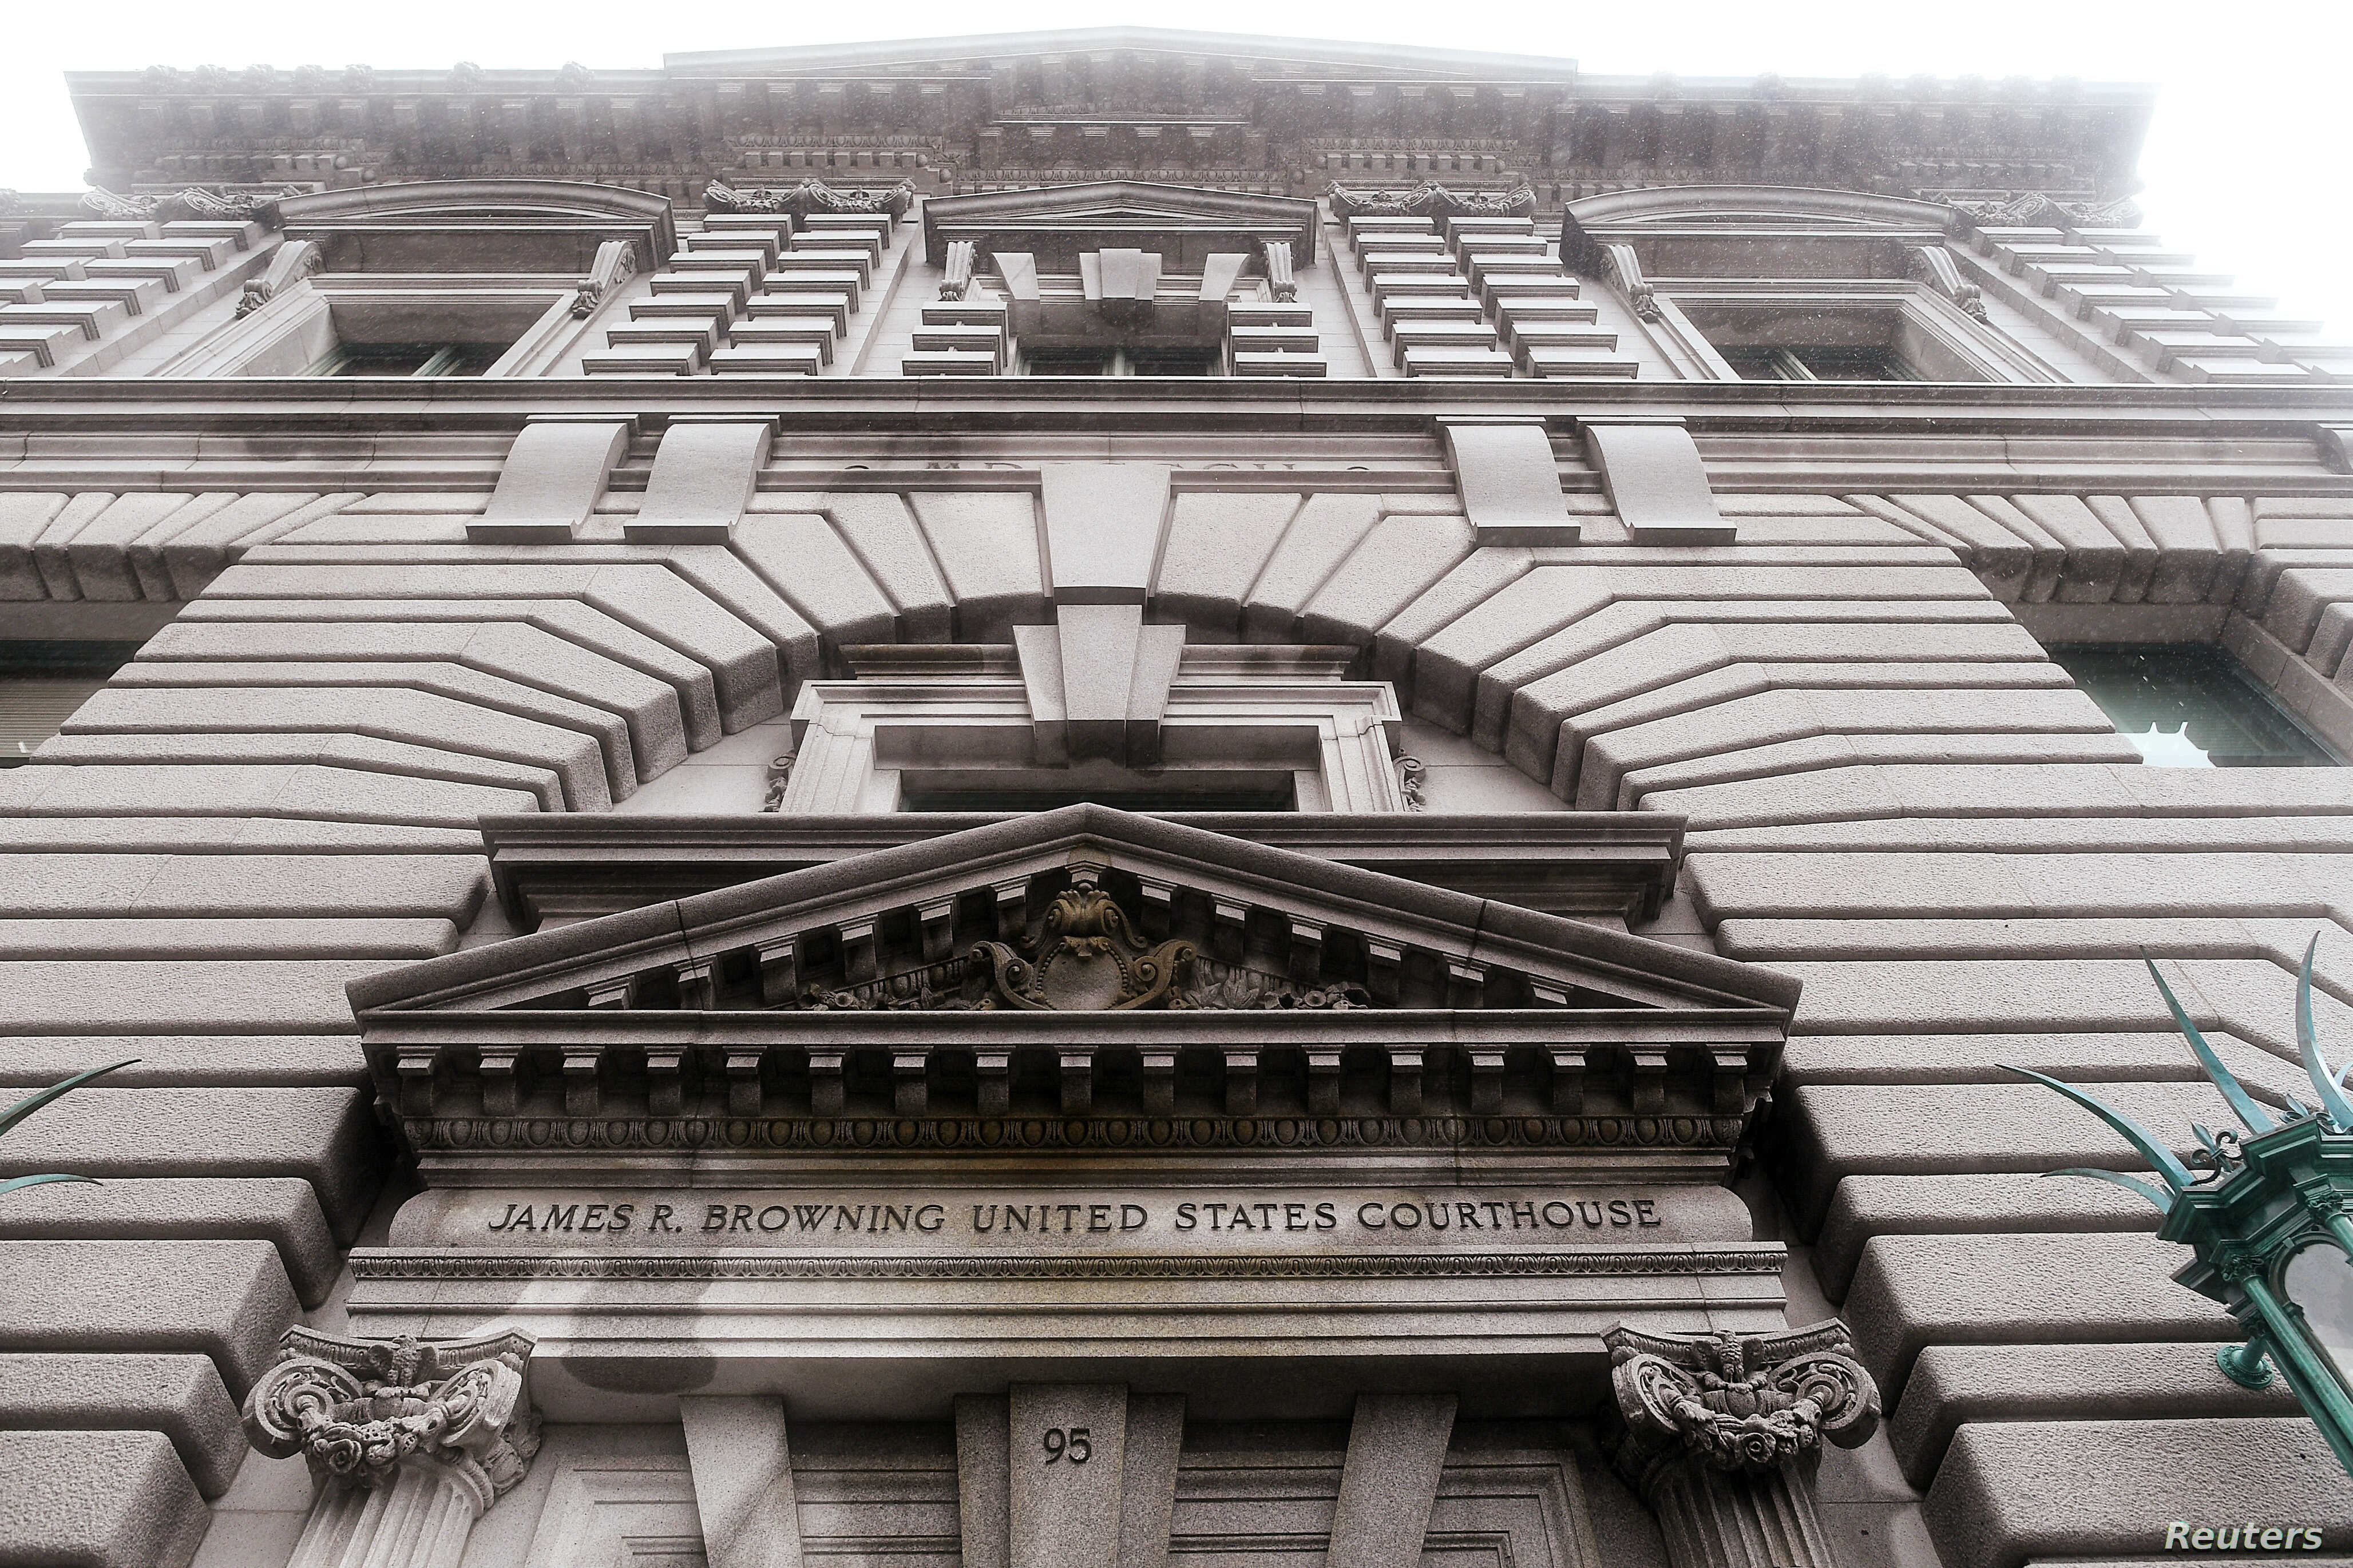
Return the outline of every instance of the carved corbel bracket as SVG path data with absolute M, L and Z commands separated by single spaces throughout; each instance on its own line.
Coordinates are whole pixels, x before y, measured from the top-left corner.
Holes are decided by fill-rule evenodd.
M 1638 256 L 1630 244 L 1609 244 L 1602 247 L 1613 281 L 1629 300 L 1639 319 L 1646 322 L 1658 322 L 1663 318 L 1654 297 L 1652 287 L 1644 278 Z
M 292 285 L 322 270 L 324 264 L 324 254 L 315 241 L 302 240 L 283 243 L 262 275 L 246 281 L 233 317 L 238 321 L 253 313 Z
M 1292 245 L 1289 240 L 1269 239 L 1262 246 L 1265 272 L 1272 298 L 1277 302 L 1294 302 L 1298 291 Z
M 1909 276 L 1929 284 L 1968 314 L 1982 322 L 1989 318 L 1978 287 L 1963 279 L 1950 254 L 1940 246 L 1914 247 L 1907 269 Z
M 527 1371 L 533 1338 L 519 1331 L 448 1342 L 427 1342 L 406 1336 L 385 1342 L 351 1338 L 297 1327 L 284 1335 L 277 1362 L 258 1379 L 246 1402 L 244 1423 L 250 1442 L 272 1458 L 302 1455 L 323 1497 L 390 1485 L 411 1470 L 451 1486 L 475 1518 L 521 1480 L 539 1446 L 538 1416 L 530 1410 Z
M 609 240 L 601 243 L 588 276 L 575 284 L 575 295 L 569 312 L 574 319 L 584 319 L 591 315 L 608 292 L 635 275 L 637 268 L 636 248 L 628 241 Z
M 961 301 L 965 300 L 972 283 L 976 266 L 976 244 L 969 240 L 955 240 L 948 243 L 944 261 L 944 278 L 939 287 L 939 299 L 945 301 Z

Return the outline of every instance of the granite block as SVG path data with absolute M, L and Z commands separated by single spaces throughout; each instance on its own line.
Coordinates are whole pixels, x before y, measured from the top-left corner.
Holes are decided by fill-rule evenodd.
M 1857 1358 L 1873 1373 L 1887 1405 L 1900 1408 L 1915 1358 L 1930 1344 L 2121 1342 L 2237 1340 L 2242 1332 L 2223 1308 L 2172 1280 L 2171 1272 L 2189 1260 L 2189 1249 L 2144 1234 L 2081 1233 L 1880 1236 L 1867 1243 L 1841 1313 L 1854 1337 Z
M 2235 1529 L 2245 1522 L 2321 1527 L 2327 1552 L 2340 1554 L 2353 1547 L 2353 1484 L 2307 1418 L 1978 1423 L 1960 1427 L 1922 1508 L 1948 1568 L 2014 1568 L 2040 1557 L 2168 1557 L 2163 1543 L 2170 1522 Z
M 256 1377 L 275 1357 L 279 1339 L 300 1309 L 272 1246 L 259 1241 L 0 1241 L 0 1352 L 181 1352 L 209 1357 L 231 1397 L 241 1401 Z
M 215 1500 L 227 1490 L 249 1450 L 237 1410 L 212 1362 L 204 1355 L 139 1353 L 115 1354 L 0 1353 L 0 1431 L 124 1431 L 162 1434 L 170 1443 L 203 1498 Z
M 1894 1452 L 1915 1488 L 1929 1488 L 1955 1432 L 1964 1425 L 1986 1422 L 2034 1422 L 2092 1418 L 2138 1419 L 2235 1419 L 2300 1415 L 2296 1400 L 2283 1379 L 2260 1391 L 2244 1388 L 2223 1374 L 2216 1362 L 2217 1344 L 2195 1343 L 1931 1345 L 1916 1358 L 1903 1402 L 1887 1427 Z
M 0 1471 L 10 1482 L 0 1493 L 0 1563 L 28 1565 L 73 1564 L 77 1568 L 186 1568 L 204 1539 L 210 1520 L 204 1502 L 167 1436 L 153 1431 L 0 1431 Z

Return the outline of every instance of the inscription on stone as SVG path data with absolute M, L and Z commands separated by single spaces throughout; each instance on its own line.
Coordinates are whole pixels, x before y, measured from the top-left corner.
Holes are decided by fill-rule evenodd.
M 1544 1188 L 1310 1189 L 913 1192 L 899 1189 L 694 1189 L 437 1191 L 413 1199 L 396 1224 L 393 1244 L 542 1250 L 691 1250 L 726 1248 L 980 1252 L 1394 1250 L 1486 1251 L 1497 1248 L 1747 1239 L 1748 1216 L 1734 1196 L 1715 1187 L 1563 1187 Z

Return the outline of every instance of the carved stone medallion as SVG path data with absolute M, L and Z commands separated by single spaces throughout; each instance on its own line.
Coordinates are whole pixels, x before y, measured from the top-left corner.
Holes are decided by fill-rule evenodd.
M 1135 933 L 1124 910 L 1100 887 L 1095 870 L 1082 867 L 1073 871 L 1071 887 L 1054 899 L 1037 941 L 1021 948 L 992 941 L 975 944 L 975 964 L 985 969 L 990 988 L 987 1005 L 1023 1010 L 1086 1011 L 1119 1010 L 1182 1005 L 1179 987 L 1187 977 L 1197 952 L 1192 942 L 1177 939 L 1151 946 Z

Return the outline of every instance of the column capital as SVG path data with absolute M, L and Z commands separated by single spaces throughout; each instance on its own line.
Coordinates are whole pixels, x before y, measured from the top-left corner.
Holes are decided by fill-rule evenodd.
M 408 1469 L 448 1483 L 480 1514 L 522 1479 L 539 1446 L 539 1418 L 530 1406 L 527 1365 L 535 1340 L 519 1331 L 451 1341 L 425 1341 L 407 1335 L 386 1341 L 353 1338 L 296 1327 L 283 1336 L 277 1362 L 258 1379 L 245 1405 L 244 1426 L 253 1447 L 274 1458 L 302 1455 L 324 1497 L 332 1493 L 385 1488 Z
M 1778 1469 L 1812 1460 L 1825 1437 L 1841 1447 L 1857 1447 L 1875 1432 L 1880 1414 L 1879 1394 L 1870 1373 L 1852 1356 L 1852 1343 L 1842 1322 L 1835 1320 L 1773 1336 L 1719 1331 L 1693 1336 L 1658 1336 L 1618 1324 L 1603 1335 L 1613 1362 L 1612 1386 L 1627 1434 L 1620 1467 L 1639 1473 L 1671 1453 L 1721 1470 L 1748 1472 Z
M 1843 1448 L 1860 1446 L 1875 1431 L 1880 1413 L 1877 1389 L 1868 1372 L 1853 1359 L 1846 1326 L 1833 1320 L 1781 1334 L 1709 1333 L 1669 1338 L 1616 1325 L 1602 1336 L 1612 1358 L 1613 1392 L 1625 1429 L 1614 1451 L 1618 1468 L 1658 1516 L 1672 1568 L 1830 1568 L 1834 1560 L 1816 1514 L 1810 1478 L 1824 1438 Z

